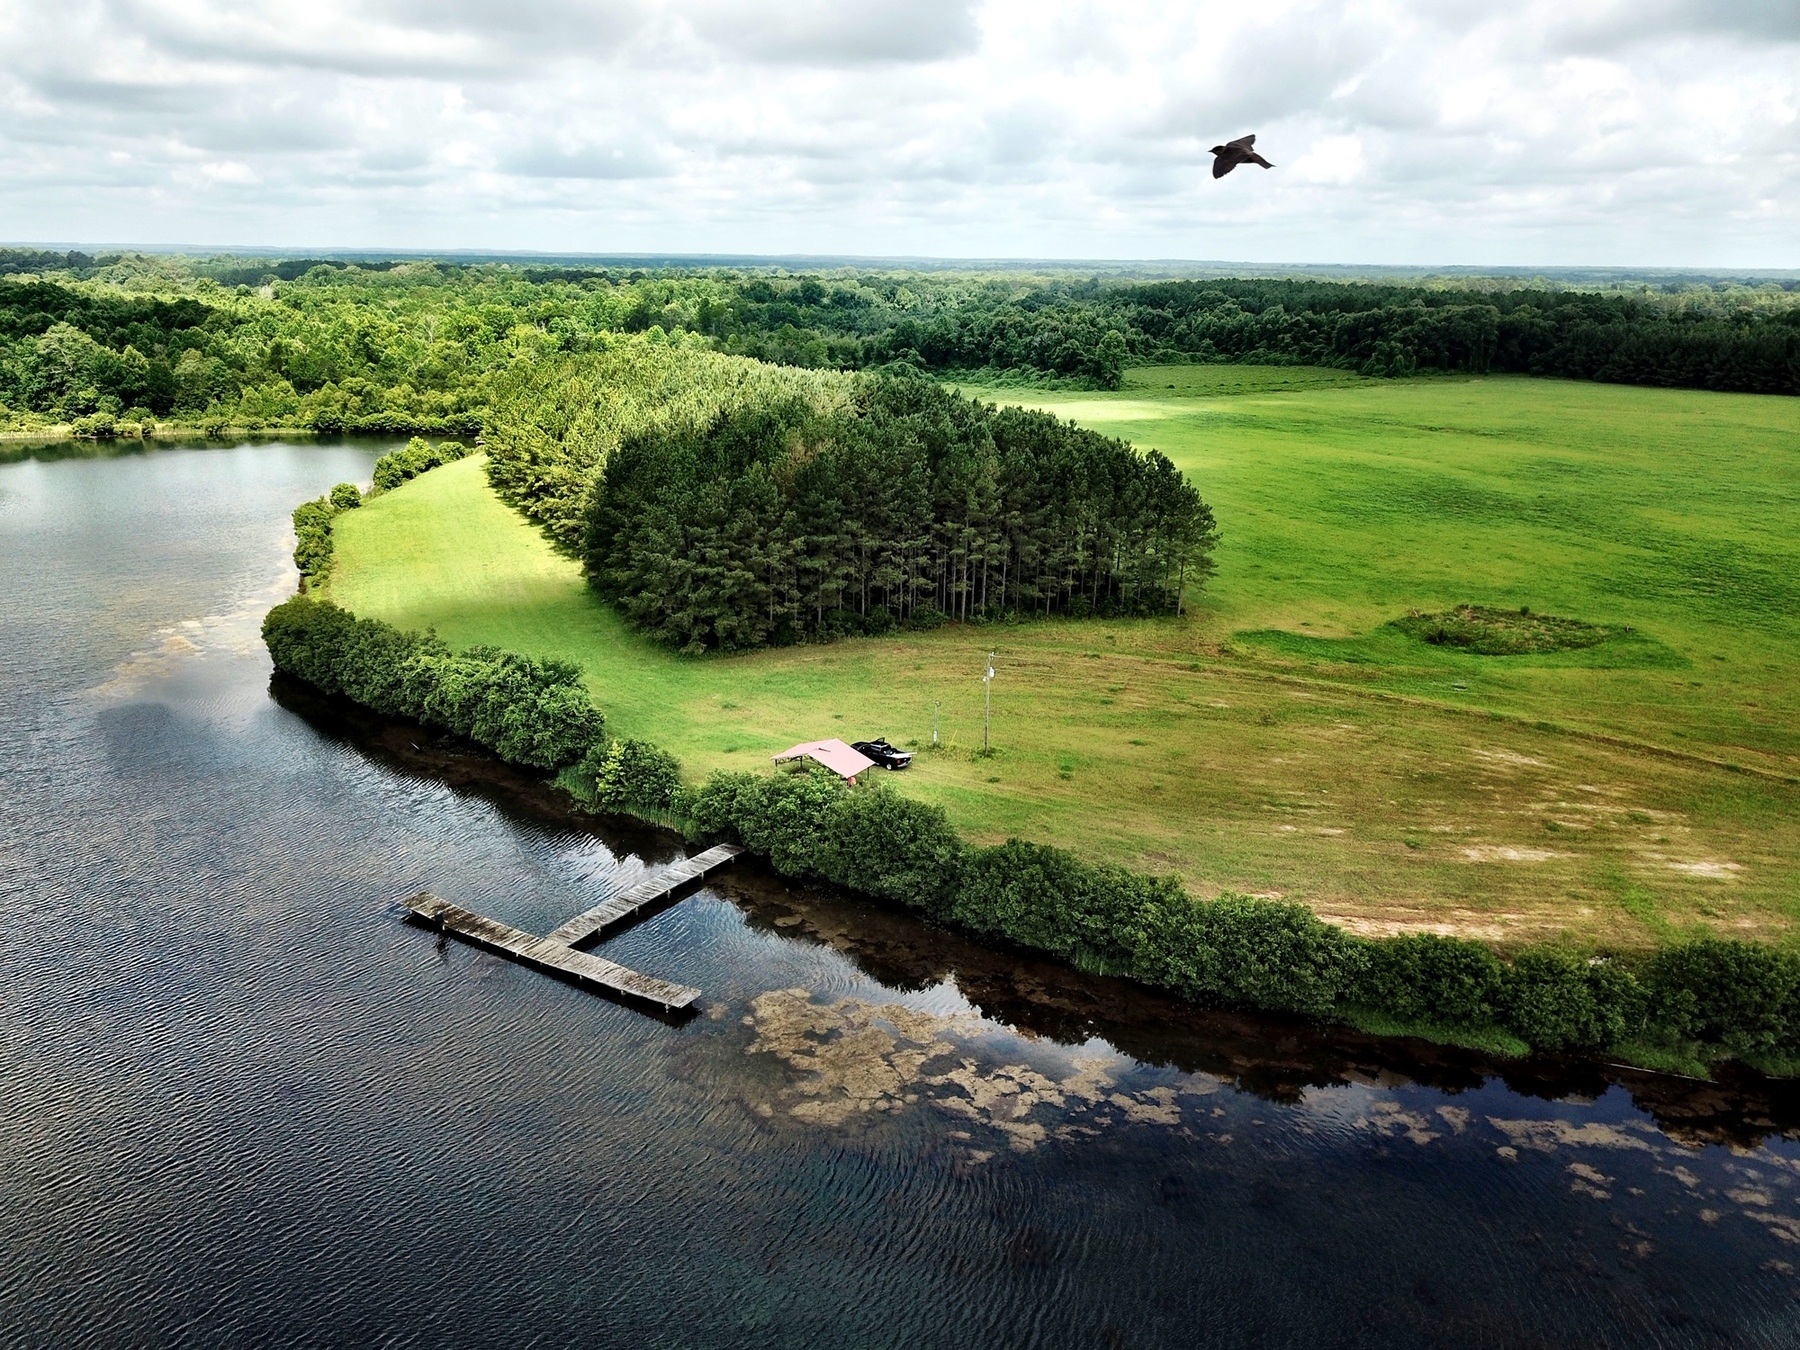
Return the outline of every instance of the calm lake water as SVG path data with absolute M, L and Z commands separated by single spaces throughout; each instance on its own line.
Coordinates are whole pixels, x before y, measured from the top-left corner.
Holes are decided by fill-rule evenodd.
M 1512 1066 L 1259 1019 L 1191 1014 L 1127 988 L 981 949 L 884 909 L 738 871 L 606 944 L 608 957 L 706 991 L 699 1016 L 673 1026 L 404 924 L 395 902 L 423 888 L 541 932 L 679 851 L 671 838 L 570 826 L 544 788 L 416 731 L 379 724 L 272 680 L 256 623 L 291 587 L 287 511 L 339 479 L 365 479 L 378 447 L 263 444 L 0 464 L 0 1342 L 22 1345 L 446 1344 L 1248 1346 L 1795 1345 L 1800 1334 L 1800 1109 L 1787 1089 Z

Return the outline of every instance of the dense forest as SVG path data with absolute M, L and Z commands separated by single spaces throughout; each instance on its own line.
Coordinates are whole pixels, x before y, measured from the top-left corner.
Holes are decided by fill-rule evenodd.
M 664 425 L 634 431 L 607 457 L 589 513 L 587 564 L 595 586 L 646 631 L 687 651 L 730 650 L 927 623 L 1024 615 L 1180 612 L 1184 588 L 1205 577 L 1215 536 L 1212 513 L 1170 461 L 1041 413 L 973 402 L 920 375 L 875 374 L 825 381 L 826 398 L 808 398 L 800 391 L 732 401 L 704 425 Z
M 823 409 L 847 399 L 849 384 L 833 372 L 806 370 L 713 353 L 700 344 L 659 341 L 660 329 L 649 334 L 616 341 L 592 353 L 515 361 L 494 383 L 481 444 L 489 456 L 489 479 L 504 498 L 537 521 L 570 553 L 584 545 L 588 497 L 607 460 L 627 435 L 707 426 L 730 403 L 798 398 Z
M 1499 372 L 1641 384 L 1766 393 L 1800 393 L 1800 304 L 1785 292 L 1729 304 L 1714 296 L 1671 297 L 1525 289 L 1465 290 L 1300 280 L 1166 281 L 1144 285 L 1048 287 L 1012 303 L 968 306 L 924 321 L 903 320 L 864 344 L 863 363 L 905 359 L 932 370 L 1032 368 L 1115 387 L 1126 364 L 1241 362 L 1325 366 L 1390 377 L 1424 371 Z
M 170 419 L 192 425 L 479 434 L 501 385 L 521 361 L 600 350 L 624 333 L 802 368 L 850 370 L 901 364 L 936 373 L 1116 386 L 1129 365 L 1192 361 L 1317 364 L 1388 377 L 1420 371 L 1496 371 L 1644 384 L 1792 394 L 1800 391 L 1800 292 L 1772 284 L 1579 289 L 1468 280 L 1412 284 L 1280 279 L 1142 281 L 1009 272 L 980 275 L 843 269 L 809 277 L 768 269 L 591 267 L 226 257 L 210 259 L 0 250 L 0 429 L 26 430 L 78 421 L 92 434 L 128 433 Z

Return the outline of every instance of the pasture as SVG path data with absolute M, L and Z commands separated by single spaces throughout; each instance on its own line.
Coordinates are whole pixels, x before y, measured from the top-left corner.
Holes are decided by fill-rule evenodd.
M 922 753 L 893 786 L 943 804 L 963 832 L 987 842 L 1011 835 L 1064 845 L 1090 858 L 1180 874 L 1198 894 L 1227 889 L 1296 899 L 1364 933 L 1425 926 L 1509 945 L 1558 938 L 1640 948 L 1692 928 L 1784 940 L 1800 930 L 1800 404 L 1791 400 L 1503 378 L 1371 381 L 1309 368 L 1175 367 L 1133 371 L 1117 394 L 998 391 L 1170 455 L 1214 507 L 1222 532 L 1218 572 L 1182 619 L 1062 621 L 968 627 L 703 660 L 681 658 L 638 637 L 588 592 L 578 568 L 488 490 L 478 457 L 434 471 L 339 518 L 332 596 L 361 615 L 580 663 L 615 731 L 667 745 L 695 778 L 715 768 L 752 768 L 797 739 L 885 735 Z M 1572 649 L 1495 657 L 1419 640 L 1392 622 L 1469 603 L 1602 625 L 1606 640 Z M 996 651 L 992 756 L 981 756 L 983 657 Z

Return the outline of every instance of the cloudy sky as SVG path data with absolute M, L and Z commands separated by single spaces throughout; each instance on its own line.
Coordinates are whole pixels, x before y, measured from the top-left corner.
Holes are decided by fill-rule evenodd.
M 0 239 L 169 245 L 1221 259 L 1272 262 L 1800 267 L 1800 0 L 1257 0 L 1253 3 L 1141 3 L 1137 0 L 36 0 L 0 0 Z M 1277 167 L 1210 179 L 1207 146 L 1248 131 Z

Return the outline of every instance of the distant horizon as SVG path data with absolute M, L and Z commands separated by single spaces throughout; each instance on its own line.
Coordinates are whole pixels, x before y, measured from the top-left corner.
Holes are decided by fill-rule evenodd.
M 778 6 L 723 0 L 118 0 L 59 6 L 0 0 L 0 236 L 61 239 L 240 240 L 239 250 L 292 240 L 407 240 L 406 250 L 616 256 L 1048 261 L 1331 258 L 1341 267 L 1607 268 L 1746 275 L 1800 268 L 1800 8 L 1793 0 L 1534 0 L 1505 8 L 1414 0 L 1277 0 L 1250 8 L 1217 0 L 793 0 Z M 1211 147 L 1249 135 L 1265 160 L 1216 177 Z M 337 242 L 331 252 L 389 251 Z
M 1263 261 L 1210 258 L 847 253 L 817 252 L 495 249 L 472 247 L 437 248 L 406 246 L 213 244 L 198 243 L 150 244 L 114 241 L 0 240 L 0 250 L 202 258 L 316 259 L 329 262 L 407 261 L 575 263 L 611 266 L 714 267 L 863 267 L 882 270 L 977 271 L 1186 269 L 1211 274 L 1254 272 L 1518 278 L 1583 276 L 1621 279 L 1697 277 L 1727 279 L 1800 280 L 1800 268 L 1735 267 L 1724 265 L 1667 266 L 1612 263 L 1534 264 L 1397 262 Z

